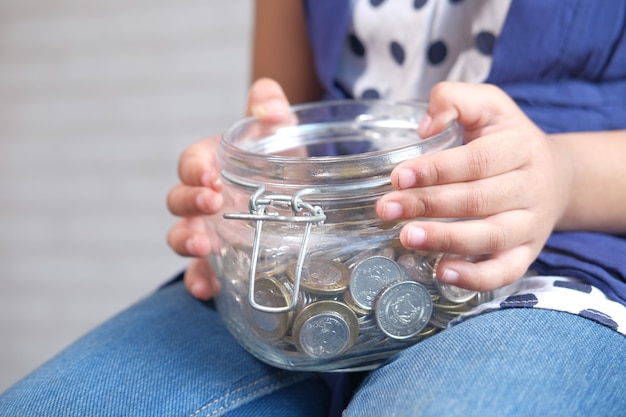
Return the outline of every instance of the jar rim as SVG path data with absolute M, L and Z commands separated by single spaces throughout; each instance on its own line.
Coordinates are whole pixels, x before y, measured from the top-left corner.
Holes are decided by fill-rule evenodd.
M 322 189 L 379 187 L 389 183 L 389 173 L 398 163 L 411 158 L 461 144 L 461 128 L 456 121 L 452 122 L 438 134 L 425 138 L 418 136 L 417 129 L 422 118 L 426 114 L 427 104 L 423 102 L 393 101 L 374 99 L 357 99 L 313 102 L 291 106 L 289 111 L 294 117 L 287 123 L 268 125 L 251 116 L 238 121 L 225 131 L 220 142 L 219 155 L 222 174 L 225 180 L 239 186 L 250 187 L 261 184 L 268 188 L 295 189 L 311 186 Z M 316 147 L 334 150 L 340 147 L 351 148 L 357 152 L 315 155 Z

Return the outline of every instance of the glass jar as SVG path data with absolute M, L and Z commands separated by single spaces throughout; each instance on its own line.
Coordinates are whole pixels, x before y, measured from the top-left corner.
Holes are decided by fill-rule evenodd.
M 461 128 L 454 122 L 438 135 L 424 139 L 418 136 L 416 127 L 427 109 L 424 104 L 365 100 L 315 103 L 292 107 L 289 119 L 279 124 L 268 124 L 251 117 L 238 122 L 223 135 L 219 151 L 222 180 L 225 186 L 223 210 L 207 221 L 209 235 L 215 246 L 210 261 L 223 287 L 215 302 L 224 322 L 239 343 L 259 359 L 279 368 L 314 371 L 372 369 L 393 354 L 445 328 L 450 320 L 486 299 L 489 295 L 444 285 L 436 279 L 436 268 L 444 254 L 409 251 L 399 243 L 399 233 L 404 222 L 383 222 L 376 216 L 375 203 L 380 196 L 392 190 L 389 173 L 399 162 L 462 144 Z

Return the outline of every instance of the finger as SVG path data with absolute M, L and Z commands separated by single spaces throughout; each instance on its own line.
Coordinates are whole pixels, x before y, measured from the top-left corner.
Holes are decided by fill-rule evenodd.
M 497 133 L 488 135 L 466 145 L 448 149 L 435 153 L 413 158 L 400 164 L 392 170 L 391 177 L 392 185 L 397 189 L 402 189 L 476 180 L 501 174 L 523 166 L 528 159 L 528 149 L 522 146 L 516 141 Z
M 202 214 L 213 214 L 220 210 L 223 203 L 223 197 L 220 193 L 208 188 L 187 186 L 181 183 L 170 190 L 167 196 L 167 205 L 170 212 L 175 215 L 184 217 L 201 215 Z
M 204 225 L 204 220 L 200 217 L 193 217 L 189 218 L 184 218 L 180 220 L 172 227 L 168 233 L 167 240 L 169 245 L 174 251 L 180 255 L 197 257 L 208 256 L 212 248 L 211 243 L 206 233 L 206 229 Z
M 199 141 L 186 148 L 180 156 L 178 166 L 178 174 L 182 183 L 193 186 L 202 186 L 212 188 L 219 191 L 222 188 L 219 175 L 219 166 L 217 158 L 217 149 L 219 144 L 220 136 L 213 137 Z
M 269 123 L 282 123 L 290 118 L 289 102 L 284 92 L 279 84 L 274 80 L 267 78 L 261 78 L 254 82 L 249 91 L 247 109 L 246 115 L 253 115 L 261 121 Z
M 184 275 L 184 280 L 185 286 L 190 293 L 195 297 L 202 300 L 207 300 L 217 295 L 220 290 L 220 285 L 216 274 L 206 258 L 197 258 L 192 260 Z
M 476 181 L 458 183 L 426 187 L 411 188 L 386 194 L 379 199 L 376 206 L 377 212 L 381 219 L 387 221 L 403 219 L 411 219 L 423 217 L 430 218 L 455 218 L 482 217 L 516 209 L 522 209 L 527 207 L 527 185 L 523 180 L 523 174 L 519 171 L 513 171 L 498 176 Z
M 440 132 L 451 122 L 456 120 L 463 126 L 465 138 L 469 141 L 488 133 L 489 128 L 500 123 L 508 123 L 518 118 L 525 118 L 523 113 L 509 96 L 496 86 L 485 84 L 476 84 L 453 82 L 443 82 L 436 85 L 432 88 L 426 115 L 419 125 L 418 132 L 422 137 L 428 137 Z
M 437 279 L 448 284 L 476 291 L 487 291 L 497 289 L 513 283 L 524 275 L 532 261 L 536 257 L 536 253 L 529 245 L 523 245 L 495 254 L 486 260 L 475 263 L 460 259 L 443 260 L 437 267 Z
M 535 223 L 528 213 L 522 210 L 515 210 L 498 214 L 481 219 L 463 220 L 454 222 L 424 221 L 410 222 L 403 227 L 400 233 L 400 239 L 403 245 L 410 249 L 466 255 L 472 255 L 491 254 L 525 244 L 530 240 L 534 230 L 531 226 Z

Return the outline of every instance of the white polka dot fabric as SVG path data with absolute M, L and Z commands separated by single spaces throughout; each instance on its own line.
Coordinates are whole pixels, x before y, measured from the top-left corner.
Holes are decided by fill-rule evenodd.
M 351 96 L 357 98 L 384 98 L 398 100 L 427 100 L 432 87 L 438 82 L 445 80 L 453 81 L 482 82 L 487 78 L 491 65 L 491 58 L 496 39 L 500 32 L 510 5 L 510 0 L 353 0 L 352 22 L 337 72 L 337 84 Z
M 509 288 L 502 289 L 492 301 L 482 304 L 450 323 L 451 325 L 476 315 L 495 310 L 509 308 L 534 308 L 554 310 L 566 312 L 587 318 L 612 329 L 626 336 L 626 308 L 620 303 L 610 300 L 602 291 L 595 287 L 575 278 L 551 276 L 538 276 L 528 275 Z

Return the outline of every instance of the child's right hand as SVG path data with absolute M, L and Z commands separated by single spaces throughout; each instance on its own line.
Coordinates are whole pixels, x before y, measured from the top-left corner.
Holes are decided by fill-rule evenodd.
M 170 190 L 167 196 L 167 205 L 170 212 L 181 219 L 169 230 L 167 239 L 171 248 L 180 255 L 193 257 L 185 274 L 185 285 L 192 295 L 200 299 L 207 300 L 219 292 L 219 283 L 206 258 L 212 251 L 211 243 L 206 232 L 206 217 L 219 211 L 223 203 L 221 192 L 220 170 L 217 158 L 217 152 L 221 135 L 199 141 L 187 148 L 180 157 L 178 167 L 179 183 Z M 246 115 L 254 115 L 260 120 L 269 124 L 283 122 L 289 115 L 289 103 L 282 89 L 275 81 L 268 79 L 259 79 L 252 86 L 249 93 Z

